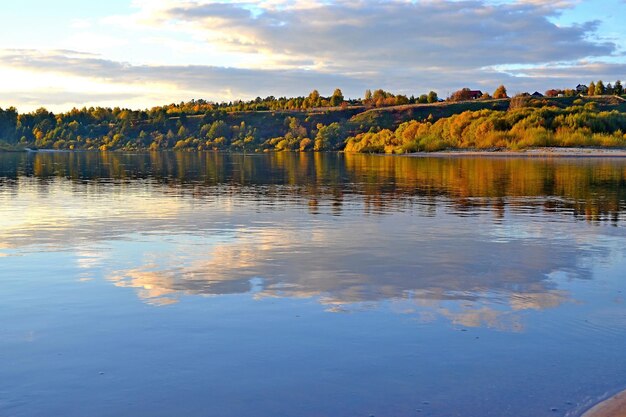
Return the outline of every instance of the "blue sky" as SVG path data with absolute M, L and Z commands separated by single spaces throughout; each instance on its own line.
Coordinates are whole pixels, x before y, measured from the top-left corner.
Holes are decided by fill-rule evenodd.
M 14 106 L 25 112 L 44 106 L 55 111 L 94 105 L 142 108 L 196 98 L 218 101 L 272 95 L 304 95 L 316 88 L 325 96 L 338 86 L 348 97 L 361 97 L 366 88 L 382 88 L 410 95 L 435 90 L 442 96 L 465 86 L 491 92 L 502 82 L 511 93 L 569 87 L 599 79 L 609 82 L 626 78 L 626 28 L 619 22 L 626 13 L 626 0 L 581 1 L 571 0 L 261 0 L 224 1 L 212 0 L 113 0 L 105 2 L 26 0 L 0 3 L 0 14 L 4 17 L 0 32 L 0 108 Z

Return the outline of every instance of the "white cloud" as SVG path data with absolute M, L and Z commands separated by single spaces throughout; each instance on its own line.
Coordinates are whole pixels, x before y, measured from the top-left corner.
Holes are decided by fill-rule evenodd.
M 493 65 L 550 62 L 611 54 L 616 46 L 607 42 L 592 42 L 586 38 L 596 29 L 597 22 L 588 22 L 580 25 L 560 27 L 548 21 L 545 4 L 521 3 L 493 5 L 480 0 L 407 2 L 403 1 L 340 1 L 325 3 L 314 2 L 304 9 L 299 7 L 268 7 L 263 3 L 258 4 L 259 13 L 254 13 L 249 6 L 235 3 L 203 2 L 176 3 L 153 14 L 155 22 L 166 22 L 204 32 L 208 42 L 216 44 L 227 50 L 295 59 L 311 59 L 329 71 L 348 70 L 354 71 L 379 70 L 401 66 L 418 71 L 432 67 L 455 68 L 479 68 Z M 560 9 L 552 7 L 551 15 Z
M 309 86 L 315 86 L 330 94 L 335 87 L 342 86 L 361 92 L 367 85 L 360 80 L 340 75 L 318 73 L 301 70 L 255 70 L 206 66 L 178 66 L 134 65 L 66 51 L 0 50 L 0 58 L 4 65 L 0 67 L 0 74 L 4 69 L 20 76 L 20 84 L 26 85 L 28 77 L 38 79 L 38 90 L 44 92 L 52 90 L 58 93 L 65 87 L 62 96 L 70 96 L 77 90 L 74 86 L 82 84 L 85 88 L 80 89 L 83 95 L 93 93 L 93 99 L 97 100 L 102 93 L 124 93 L 142 96 L 148 101 L 142 107 L 187 99 L 204 97 L 214 100 L 232 100 L 240 98 L 252 98 L 256 96 L 285 95 L 296 92 L 308 93 Z M 12 96 L 16 96 L 10 84 L 0 85 L 0 101 L 9 90 Z M 34 93 L 34 89 L 23 87 L 29 92 Z
M 432 0 L 410 1 L 393 0 L 353 1 L 255 0 L 224 2 L 209 0 L 133 0 L 134 13 L 100 19 L 93 30 L 82 29 L 68 42 L 77 49 L 100 52 L 98 56 L 63 51 L 1 50 L 0 71 L 27 71 L 31 77 L 64 77 L 54 91 L 75 92 L 63 86 L 77 80 L 99 84 L 90 103 L 99 101 L 104 92 L 132 91 L 133 105 L 148 106 L 192 98 L 218 100 L 273 95 L 303 95 L 316 88 L 326 95 L 339 86 L 348 97 L 362 96 L 364 88 L 383 88 L 410 95 L 435 89 L 442 96 L 466 85 L 491 91 L 500 83 L 505 83 L 511 91 L 543 90 L 554 87 L 568 87 L 591 77 L 609 80 L 626 77 L 624 58 L 614 43 L 602 39 L 595 20 L 568 25 L 554 23 L 554 18 L 575 5 L 577 1 L 517 0 Z M 18 101 L 25 91 L 33 98 L 34 89 L 22 80 L 8 87 L 0 85 L 0 98 L 12 94 Z M 52 89 L 42 90 L 42 105 L 47 105 Z M 105 27 L 111 34 L 98 32 Z

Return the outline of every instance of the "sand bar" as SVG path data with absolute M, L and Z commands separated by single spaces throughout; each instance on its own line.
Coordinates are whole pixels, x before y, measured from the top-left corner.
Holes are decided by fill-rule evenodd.
M 626 391 L 622 391 L 622 392 L 602 402 L 595 406 L 585 413 L 582 417 L 626 417 Z
M 549 147 L 545 148 L 536 148 L 518 151 L 498 150 L 460 150 L 429 152 L 420 152 L 409 154 L 410 155 L 420 157 L 431 157 L 435 156 L 444 157 L 483 156 L 488 157 L 537 157 L 541 158 L 562 157 L 568 157 L 577 158 L 586 157 L 621 158 L 626 158 L 626 149 L 621 148 L 617 149 L 613 148 L 560 148 Z

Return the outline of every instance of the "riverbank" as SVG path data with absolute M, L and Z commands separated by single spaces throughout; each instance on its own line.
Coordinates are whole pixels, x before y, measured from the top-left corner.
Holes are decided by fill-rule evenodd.
M 626 417 L 626 390 L 600 403 L 589 410 L 581 417 Z
M 385 154 L 388 155 L 395 155 L 417 157 L 538 157 L 542 158 L 551 157 L 563 157 L 578 158 L 582 157 L 619 158 L 626 158 L 626 148 L 603 148 L 595 147 L 591 148 L 579 147 L 540 147 L 514 151 L 503 149 L 481 150 L 471 150 L 465 149 L 425 152 L 420 152 L 401 154 Z M 0 152 L 66 153 L 73 152 L 112 152 L 116 153 L 121 152 L 128 153 L 129 151 L 118 149 L 105 151 L 95 150 L 39 149 L 33 149 L 21 147 L 0 147 Z M 241 152 L 223 151 L 209 151 L 205 150 L 197 152 L 239 153 Z M 156 152 L 164 152 L 177 151 L 172 149 L 161 149 Z M 130 151 L 137 153 L 154 152 L 146 150 Z M 181 152 L 194 152 L 190 150 L 178 150 Z
M 0 143 L 0 152 L 26 152 L 27 150 L 22 146 L 10 145 L 2 143 L 1 145 Z
M 622 158 L 626 157 L 626 149 L 622 148 L 588 148 L 574 147 L 570 148 L 554 147 L 547 147 L 545 148 L 533 148 L 525 150 L 514 151 L 504 150 L 457 150 L 430 152 L 424 152 L 412 153 L 408 155 L 419 157 L 431 157 L 435 156 L 446 157 L 464 157 L 466 156 L 493 157 L 572 157 L 576 158 L 581 157 L 611 157 Z

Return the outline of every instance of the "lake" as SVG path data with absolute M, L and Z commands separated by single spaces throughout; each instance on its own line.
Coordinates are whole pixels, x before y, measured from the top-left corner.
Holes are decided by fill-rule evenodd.
M 385 417 L 424 416 L 514 417 L 577 416 L 594 403 L 626 387 L 626 159 L 590 158 L 418 157 L 284 153 L 244 155 L 163 152 L 149 153 L 0 153 L 0 415 L 4 417 L 62 416 L 66 417 L 211 416 Z

